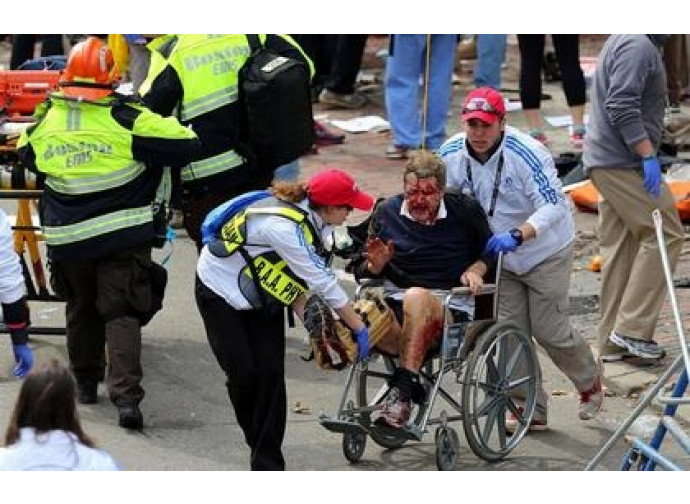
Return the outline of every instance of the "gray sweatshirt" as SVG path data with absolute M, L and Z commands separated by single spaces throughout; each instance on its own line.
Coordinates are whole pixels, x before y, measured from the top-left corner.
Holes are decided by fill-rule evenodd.
M 586 170 L 597 167 L 641 169 L 640 158 L 632 147 L 647 137 L 655 147 L 659 146 L 662 131 L 666 93 L 666 77 L 660 49 L 645 35 L 624 35 L 611 35 L 606 42 L 599 56 L 591 92 L 591 111 L 585 143 L 583 160 Z

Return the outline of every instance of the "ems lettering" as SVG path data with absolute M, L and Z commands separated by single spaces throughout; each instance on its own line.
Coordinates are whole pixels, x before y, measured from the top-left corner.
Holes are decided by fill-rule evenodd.
M 223 61 L 219 61 L 213 64 L 213 75 L 220 75 L 232 72 L 236 72 L 238 67 L 236 61 L 232 60 L 227 60 Z
M 184 58 L 184 66 L 189 71 L 195 71 L 202 67 L 209 65 L 213 65 L 212 70 L 215 75 L 236 71 L 240 68 L 236 58 L 246 59 L 249 54 L 249 48 L 245 46 L 236 47 L 232 46 L 216 49 L 209 53 L 201 55 L 194 55 Z
M 91 161 L 92 161 L 91 151 L 85 151 L 87 152 L 82 152 L 66 157 L 66 161 L 65 164 L 66 168 L 70 168 L 82 165 Z

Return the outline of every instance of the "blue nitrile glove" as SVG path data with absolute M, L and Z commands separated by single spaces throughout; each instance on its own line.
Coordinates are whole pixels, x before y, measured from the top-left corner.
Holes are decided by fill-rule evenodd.
M 644 185 L 645 190 L 651 195 L 656 198 L 659 197 L 661 180 L 661 166 L 657 156 L 651 156 L 643 159 Z
M 509 232 L 492 235 L 487 243 L 483 253 L 486 254 L 490 254 L 496 256 L 500 252 L 512 252 L 516 250 L 519 245 L 517 241 Z
M 25 344 L 15 344 L 13 347 L 13 351 L 16 364 L 13 369 L 13 375 L 20 378 L 24 378 L 30 371 L 33 365 L 33 351 Z
M 356 337 L 358 346 L 358 361 L 361 361 L 367 358 L 369 354 L 369 333 L 367 327 L 363 326 L 360 330 L 353 332 Z

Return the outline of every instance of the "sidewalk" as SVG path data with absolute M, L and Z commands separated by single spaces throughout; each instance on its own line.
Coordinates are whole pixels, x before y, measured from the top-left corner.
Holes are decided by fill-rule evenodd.
M 388 196 L 400 192 L 402 185 L 402 167 L 405 161 L 385 159 L 384 152 L 393 139 L 390 133 L 347 134 L 344 144 L 320 148 L 317 154 L 303 158 L 301 175 L 304 179 L 314 172 L 327 166 L 336 166 L 351 173 L 363 189 L 379 196 Z M 592 256 L 598 253 L 597 230 L 597 216 L 573 210 L 577 228 L 575 244 L 575 258 L 571 280 L 571 320 L 591 345 L 596 354 L 595 334 L 598 321 L 598 298 L 601 274 L 588 271 L 587 266 Z M 659 365 L 643 368 L 624 363 L 610 363 L 605 365 L 605 384 L 610 394 L 634 398 L 641 397 L 650 384 L 655 382 L 681 352 L 680 345 L 670 304 L 667 298 L 662 310 L 657 327 L 657 342 L 665 348 L 668 355 Z M 386 116 L 381 85 L 371 84 L 363 89 L 370 101 L 364 108 L 355 111 L 329 109 L 320 104 L 315 104 L 315 115 L 325 120 L 346 119 L 369 115 Z M 472 73 L 473 62 L 456 62 L 456 74 L 461 82 L 454 86 L 453 101 L 447 125 L 448 137 L 459 130 L 459 112 L 462 99 L 473 86 Z M 543 92 L 552 97 L 542 102 L 543 116 L 556 116 L 568 114 L 568 110 L 560 83 L 544 83 Z M 387 44 L 386 38 L 370 38 L 363 65 L 363 73 L 374 76 L 379 84 L 382 79 L 383 62 L 374 55 Z M 518 66 L 516 43 L 509 38 L 507 60 L 508 66 L 503 72 L 502 89 L 517 90 Z M 550 140 L 550 147 L 555 156 L 570 149 L 568 128 L 547 127 L 546 132 Z M 690 247 L 685 246 L 676 273 L 676 278 L 690 277 Z M 690 314 L 690 289 L 677 289 L 676 293 L 681 314 Z M 583 56 L 596 56 L 603 38 L 594 38 L 583 43 Z M 508 113 L 508 124 L 526 130 L 522 111 Z M 355 212 L 351 218 L 352 222 L 359 222 L 364 216 Z M 512 100 L 519 98 L 515 92 L 503 93 Z

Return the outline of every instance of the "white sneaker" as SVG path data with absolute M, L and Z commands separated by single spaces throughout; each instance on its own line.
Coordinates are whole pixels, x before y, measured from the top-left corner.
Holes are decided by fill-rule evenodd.
M 604 399 L 604 391 L 601 382 L 601 376 L 596 376 L 591 389 L 579 393 L 579 418 L 582 420 L 590 420 L 601 410 Z
M 666 354 L 665 350 L 653 341 L 648 341 L 631 338 L 612 331 L 608 339 L 615 345 L 624 349 L 635 356 L 646 359 L 662 359 Z

